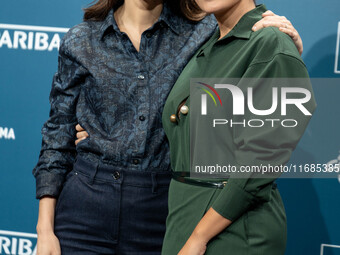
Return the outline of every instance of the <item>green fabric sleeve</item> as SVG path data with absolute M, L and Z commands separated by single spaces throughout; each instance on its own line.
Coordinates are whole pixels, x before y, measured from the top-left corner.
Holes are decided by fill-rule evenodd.
M 270 119 L 298 119 L 298 126 L 293 128 L 288 128 L 278 124 L 274 127 L 266 126 L 259 128 L 253 128 L 247 127 L 243 128 L 237 127 L 233 128 L 233 138 L 236 146 L 235 157 L 237 163 L 236 168 L 241 170 L 241 166 L 279 165 L 283 165 L 288 162 L 292 152 L 296 147 L 304 132 L 311 117 L 305 115 L 293 105 L 287 107 L 287 116 L 281 116 L 281 111 L 275 111 L 270 117 Z M 309 102 L 304 105 L 310 113 L 314 112 L 316 105 L 312 89 L 306 68 L 301 60 L 293 56 L 285 54 L 277 54 L 270 62 L 258 63 L 250 66 L 238 85 L 241 88 L 252 86 L 254 91 L 253 96 L 257 109 L 268 109 L 272 101 L 272 88 L 283 86 L 274 79 L 268 79 L 262 80 L 252 79 L 250 83 L 248 78 L 280 78 L 284 77 L 295 78 L 299 78 L 299 87 L 303 87 L 311 92 L 312 96 Z M 263 175 L 263 178 L 254 178 L 254 174 L 250 173 L 243 173 L 241 178 L 230 178 L 228 182 L 211 207 L 224 217 L 230 220 L 234 221 L 251 208 L 255 206 L 259 203 L 269 201 L 273 181 L 281 175 L 279 174 Z M 265 119 L 269 116 L 255 116 L 247 110 L 242 118 L 249 119 Z

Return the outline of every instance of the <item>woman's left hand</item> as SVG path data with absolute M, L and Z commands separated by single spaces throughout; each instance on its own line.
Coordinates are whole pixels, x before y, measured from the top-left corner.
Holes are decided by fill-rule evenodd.
M 193 234 L 192 234 L 178 254 L 179 255 L 204 255 L 207 247 L 207 243 L 203 240 Z
M 303 52 L 303 43 L 301 38 L 298 32 L 287 18 L 283 16 L 279 16 L 275 14 L 271 11 L 267 11 L 261 15 L 264 17 L 253 26 L 252 30 L 255 31 L 259 30 L 265 27 L 277 27 L 283 32 L 287 34 L 291 37 L 295 44 L 301 56 Z

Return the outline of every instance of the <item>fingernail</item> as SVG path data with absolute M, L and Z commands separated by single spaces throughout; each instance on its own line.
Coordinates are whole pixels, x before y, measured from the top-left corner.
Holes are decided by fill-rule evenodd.
M 252 29 L 253 31 L 257 31 L 255 30 L 257 29 L 255 25 Z

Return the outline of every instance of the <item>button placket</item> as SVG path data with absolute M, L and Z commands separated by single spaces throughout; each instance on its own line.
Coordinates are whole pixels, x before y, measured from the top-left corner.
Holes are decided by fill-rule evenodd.
M 143 154 L 145 143 L 147 131 L 147 119 L 149 112 L 149 88 L 147 85 L 149 78 L 148 76 L 149 74 L 145 72 L 145 70 L 147 63 L 143 63 L 137 73 L 138 85 L 138 94 L 139 96 L 137 100 L 139 101 L 136 111 L 135 122 L 135 127 L 137 131 L 138 135 L 136 136 L 136 140 L 135 144 L 136 148 L 133 149 L 134 155 L 132 155 L 131 164 L 131 168 L 139 168 L 140 163 L 140 159 L 136 158 L 140 155 L 139 153 Z

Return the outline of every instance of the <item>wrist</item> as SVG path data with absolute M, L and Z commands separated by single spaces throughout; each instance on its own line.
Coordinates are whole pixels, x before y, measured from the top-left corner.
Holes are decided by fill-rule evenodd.
M 53 225 L 49 224 L 44 223 L 46 224 L 40 223 L 38 221 L 37 227 L 36 225 L 36 230 L 38 235 L 54 233 Z
M 39 207 L 39 213 L 38 220 L 36 228 L 38 234 L 47 234 L 54 233 L 54 222 L 56 199 L 54 198 L 48 197 L 46 196 L 41 199 L 40 198 Z
M 205 232 L 198 228 L 196 228 L 193 232 L 191 236 L 194 240 L 196 240 L 201 243 L 204 243 L 206 245 L 210 240 L 209 236 Z

